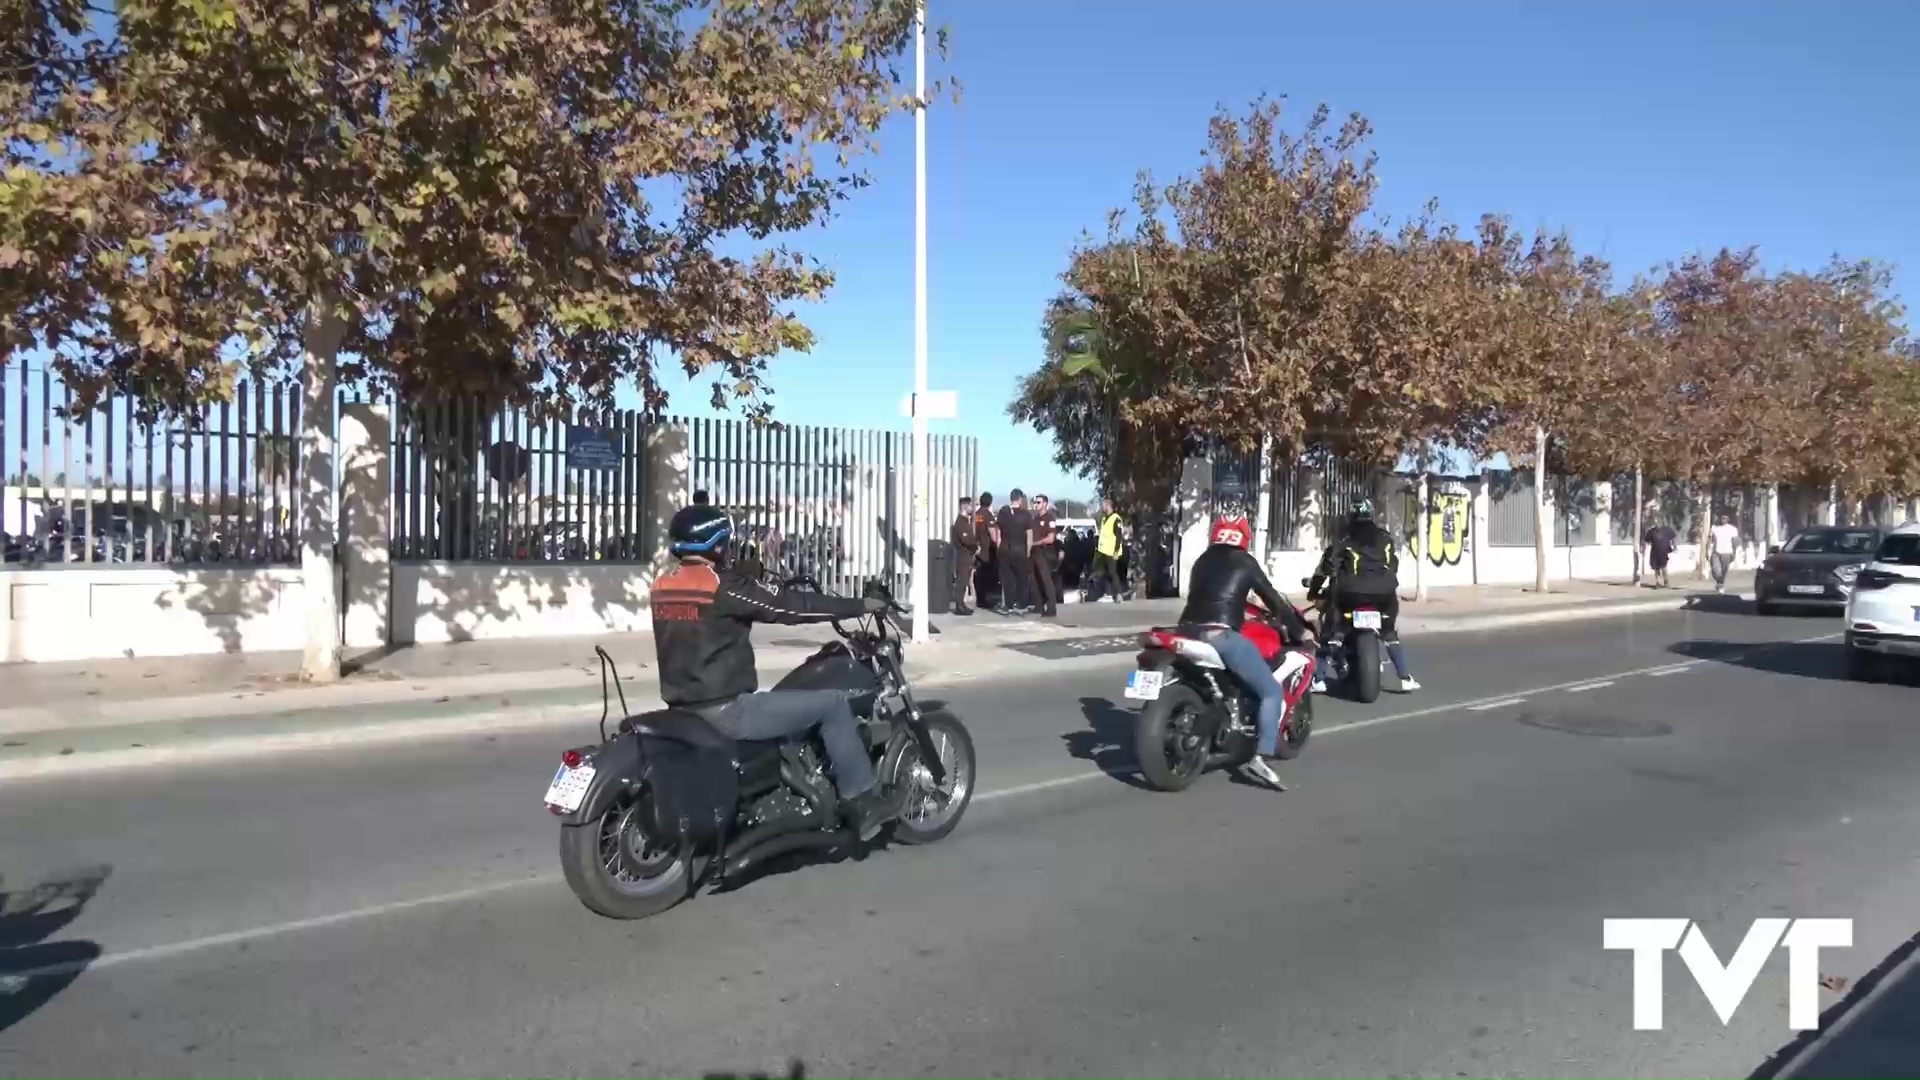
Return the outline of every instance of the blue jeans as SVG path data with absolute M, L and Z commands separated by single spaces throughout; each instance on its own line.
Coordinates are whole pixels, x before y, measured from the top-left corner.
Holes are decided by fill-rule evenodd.
M 801 734 L 818 724 L 840 797 L 849 799 L 875 789 L 877 778 L 846 694 L 835 690 L 774 690 L 742 695 L 716 719 L 716 726 L 738 740 L 770 740 Z
M 1277 749 L 1280 721 L 1284 705 L 1283 690 L 1268 664 L 1261 656 L 1258 648 L 1244 636 L 1232 630 L 1220 630 L 1207 639 L 1231 673 L 1243 683 L 1258 699 L 1257 724 L 1257 753 L 1270 757 Z

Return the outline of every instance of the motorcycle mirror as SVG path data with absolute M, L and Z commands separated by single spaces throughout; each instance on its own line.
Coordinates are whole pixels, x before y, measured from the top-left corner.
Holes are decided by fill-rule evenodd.
M 1302 587 L 1311 587 L 1311 577 L 1305 577 L 1301 579 L 1300 583 Z

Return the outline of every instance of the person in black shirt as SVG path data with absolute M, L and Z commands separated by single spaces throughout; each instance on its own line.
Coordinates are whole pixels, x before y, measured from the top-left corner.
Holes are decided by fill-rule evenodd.
M 1042 617 L 1058 617 L 1057 605 L 1062 597 L 1057 571 L 1061 560 L 1059 536 L 1050 502 L 1045 494 L 1037 494 L 1034 499 L 1032 565 Z
M 1010 493 L 1008 505 L 1000 510 L 997 521 L 997 530 L 999 534 L 1000 576 L 1002 588 L 1002 613 L 1026 614 L 1032 610 L 1029 592 L 1032 582 L 1032 572 L 1029 561 L 1029 545 L 1032 522 L 1025 505 L 1025 494 L 1017 488 Z
M 974 612 L 965 603 L 973 578 L 973 568 L 978 549 L 978 542 L 973 510 L 973 499 L 964 496 L 959 501 L 957 517 L 950 527 L 949 543 L 952 549 L 953 568 L 952 579 L 952 612 L 957 616 L 968 616 Z

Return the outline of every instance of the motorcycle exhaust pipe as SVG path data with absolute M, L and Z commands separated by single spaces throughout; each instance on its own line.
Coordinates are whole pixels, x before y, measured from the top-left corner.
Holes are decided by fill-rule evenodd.
M 730 878 L 740 875 L 773 857 L 807 849 L 831 849 L 856 840 L 854 834 L 848 830 L 829 832 L 814 830 L 786 834 L 778 836 L 729 856 L 724 862 L 723 875 Z

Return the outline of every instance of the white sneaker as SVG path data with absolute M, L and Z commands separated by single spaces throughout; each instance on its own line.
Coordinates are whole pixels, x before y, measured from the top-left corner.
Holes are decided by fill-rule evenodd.
M 1404 693 L 1410 693 L 1421 689 L 1420 684 L 1414 678 L 1408 677 L 1400 681 L 1400 690 Z
M 1245 772 L 1255 780 L 1278 791 L 1287 791 L 1286 786 L 1263 757 L 1256 756 L 1243 767 Z
M 1328 693 L 1328 686 L 1324 679 L 1315 678 L 1311 688 L 1311 692 L 1317 694 L 1324 694 Z

